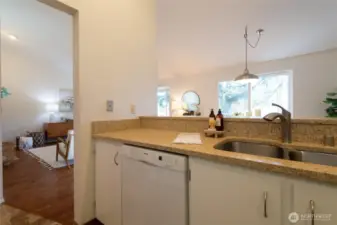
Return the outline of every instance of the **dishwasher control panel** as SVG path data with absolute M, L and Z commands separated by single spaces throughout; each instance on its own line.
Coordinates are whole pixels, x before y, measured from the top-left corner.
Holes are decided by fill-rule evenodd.
M 187 158 L 186 156 L 170 153 L 144 148 L 133 146 L 128 145 L 124 145 L 123 148 L 123 155 L 124 155 L 129 158 L 139 161 L 154 165 L 154 166 L 158 166 L 180 171 L 186 171 L 187 169 Z

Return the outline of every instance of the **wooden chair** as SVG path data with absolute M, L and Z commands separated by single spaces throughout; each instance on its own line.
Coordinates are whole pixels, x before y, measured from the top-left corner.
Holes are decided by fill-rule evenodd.
M 73 140 L 74 131 L 69 129 L 67 139 L 65 140 L 61 138 L 58 138 L 57 146 L 56 151 L 56 161 L 58 161 L 58 156 L 60 155 L 65 161 L 68 168 L 70 169 L 71 167 L 69 163 L 69 158 L 73 158 L 74 151 Z

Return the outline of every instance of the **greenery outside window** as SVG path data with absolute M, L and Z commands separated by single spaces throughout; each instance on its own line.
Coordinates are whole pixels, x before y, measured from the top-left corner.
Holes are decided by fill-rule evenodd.
M 170 116 L 170 91 L 168 87 L 159 87 L 157 90 L 157 115 L 160 116 Z
M 224 115 L 228 116 L 239 115 L 243 116 L 248 112 L 253 112 L 257 109 L 261 110 L 261 114 L 263 115 L 280 110 L 276 107 L 272 107 L 271 103 L 276 103 L 291 111 L 290 106 L 290 97 L 291 93 L 290 82 L 290 72 L 278 72 L 259 76 L 259 80 L 254 83 L 244 84 L 232 81 L 220 82 L 218 86 L 219 98 L 219 105 Z

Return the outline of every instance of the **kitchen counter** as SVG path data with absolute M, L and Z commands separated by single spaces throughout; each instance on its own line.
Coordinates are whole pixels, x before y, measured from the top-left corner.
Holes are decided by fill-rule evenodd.
M 222 162 L 231 165 L 236 165 L 259 170 L 312 179 L 314 180 L 337 184 L 337 167 L 328 166 L 273 158 L 251 155 L 214 149 L 214 145 L 223 141 L 245 141 L 275 145 L 291 149 L 292 148 L 300 149 L 304 148 L 311 151 L 330 152 L 337 152 L 336 148 L 328 147 L 324 147 L 317 145 L 306 145 L 302 143 L 297 143 L 285 144 L 278 141 L 263 139 L 235 137 L 213 138 L 207 138 L 202 135 L 201 136 L 203 144 L 199 145 L 175 144 L 172 143 L 176 136 L 181 132 L 166 130 L 148 129 L 141 128 L 137 129 L 128 129 L 117 131 L 104 133 L 94 134 L 92 138 L 119 141 L 125 144 L 130 144 L 142 147 L 152 148 L 158 150 L 182 154 L 190 156 L 196 156 L 202 158 Z

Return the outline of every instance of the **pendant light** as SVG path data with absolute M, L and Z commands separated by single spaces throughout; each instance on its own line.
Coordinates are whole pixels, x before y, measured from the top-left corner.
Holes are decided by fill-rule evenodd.
M 256 31 L 258 35 L 258 37 L 257 41 L 254 46 L 249 42 L 248 37 L 248 29 L 246 25 L 245 29 L 245 33 L 244 35 L 245 41 L 245 69 L 243 73 L 235 78 L 235 82 L 236 81 L 243 83 L 248 83 L 259 79 L 259 77 L 257 75 L 253 74 L 250 73 L 248 69 L 247 54 L 248 56 L 248 45 L 253 48 L 256 48 L 259 42 L 261 35 L 264 31 L 263 29 L 259 29 Z

